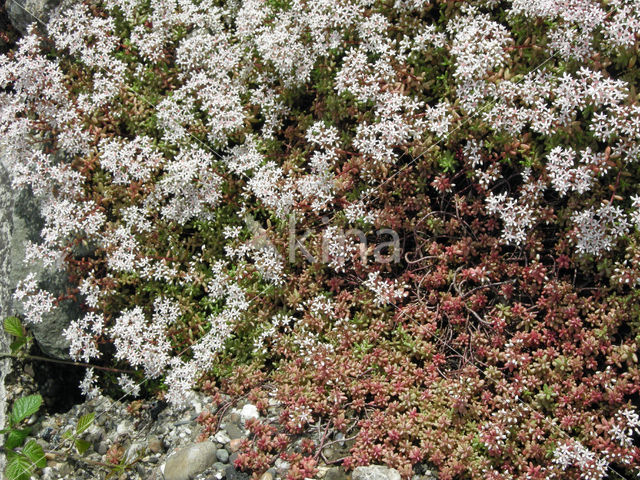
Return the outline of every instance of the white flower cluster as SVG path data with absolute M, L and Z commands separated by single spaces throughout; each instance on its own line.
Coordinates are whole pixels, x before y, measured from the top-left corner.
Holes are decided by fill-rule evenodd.
M 561 196 L 565 196 L 569 190 L 574 190 L 581 194 L 587 192 L 591 187 L 594 180 L 594 168 L 598 165 L 593 161 L 603 159 L 604 155 L 598 155 L 592 156 L 590 150 L 583 152 L 583 163 L 576 165 L 576 152 L 570 148 L 555 147 L 548 155 L 546 167 L 550 177 L 553 187 Z M 587 162 L 584 161 L 586 156 Z
M 88 400 L 98 397 L 100 394 L 100 390 L 97 384 L 98 379 L 97 378 L 94 371 L 94 368 L 87 368 L 85 375 L 79 386 L 81 393 L 86 396 Z
M 571 440 L 559 445 L 554 451 L 554 456 L 553 463 L 557 465 L 564 471 L 569 467 L 575 467 L 580 474 L 580 480 L 602 480 L 607 475 L 608 462 L 603 458 L 598 458 L 596 454 L 585 447 L 579 442 Z
M 289 414 L 289 421 L 294 423 L 295 427 L 299 429 L 303 429 L 307 425 L 313 423 L 313 411 L 309 407 L 301 405 L 297 405 L 292 409 L 290 409 Z
M 149 322 L 142 308 L 138 306 L 130 310 L 122 312 L 120 316 L 116 318 L 114 326 L 110 328 L 109 335 L 114 341 L 116 349 L 116 358 L 120 360 L 126 360 L 133 366 L 143 366 L 146 375 L 150 378 L 156 378 L 163 374 L 171 359 L 169 353 L 171 348 L 167 334 L 167 328 L 177 320 L 181 314 L 179 306 L 174 302 L 168 299 L 156 299 L 154 306 L 154 312 Z
M 507 57 L 505 49 L 512 41 L 507 28 L 501 24 L 491 20 L 488 14 L 481 14 L 473 7 L 467 7 L 465 14 L 449 22 L 446 29 L 452 37 L 451 52 L 456 58 L 456 66 L 455 77 L 462 82 L 467 82 L 482 78 L 488 73 L 504 64 Z
M 136 383 L 132 378 L 125 374 L 120 374 L 117 380 L 118 384 L 124 392 L 125 394 L 130 395 L 137 398 L 140 394 L 140 384 Z
M 362 123 L 358 125 L 353 143 L 359 152 L 371 158 L 374 162 L 385 163 L 393 163 L 397 159 L 393 149 L 420 136 L 427 127 L 439 135 L 443 135 L 449 130 L 450 120 L 445 103 L 434 107 L 427 106 L 424 110 L 424 119 L 418 115 L 424 107 L 423 103 L 414 100 L 410 97 L 396 93 L 382 93 L 377 96 L 377 102 L 375 110 L 377 120 L 373 123 Z
M 158 183 L 157 193 L 159 197 L 158 204 L 164 199 L 168 199 L 165 205 L 161 207 L 161 212 L 165 219 L 183 224 L 195 217 L 208 219 L 213 217 L 209 212 L 217 205 L 221 198 L 221 192 L 220 187 L 223 180 L 215 172 L 213 168 L 213 155 L 199 148 L 192 147 L 181 151 L 166 167 L 166 173 Z
M 502 239 L 508 244 L 520 245 L 525 242 L 528 234 L 536 219 L 536 214 L 534 208 L 529 204 L 518 199 L 508 197 L 506 192 L 496 195 L 490 192 L 486 200 L 486 209 L 488 214 L 498 214 L 503 222 L 503 226 Z
M 234 147 L 230 150 L 228 155 L 224 157 L 224 161 L 230 170 L 232 172 L 239 175 L 244 175 L 246 172 L 255 170 L 265 161 L 263 156 L 259 151 L 255 136 L 249 136 L 243 144 Z
M 609 434 L 623 447 L 632 447 L 634 444 L 633 435 L 640 435 L 640 417 L 637 412 L 631 409 L 623 409 L 615 415 L 614 423 L 611 428 Z
M 39 288 L 35 273 L 31 272 L 24 279 L 19 282 L 13 294 L 13 298 L 21 302 L 24 314 L 25 322 L 32 324 L 41 323 L 45 315 L 53 311 L 56 308 L 55 299 L 52 294 Z
M 393 305 L 400 300 L 408 295 L 407 285 L 396 280 L 381 279 L 379 272 L 369 273 L 367 280 L 362 283 L 365 286 L 375 294 L 374 300 L 376 304 L 380 306 L 389 304 Z
M 337 272 L 344 272 L 346 266 L 352 259 L 357 250 L 357 245 L 354 239 L 339 228 L 334 226 L 328 226 L 324 231 L 322 237 L 322 261 L 327 264 Z
M 252 255 L 255 262 L 256 269 L 259 271 L 264 280 L 268 281 L 276 285 L 283 285 L 285 278 L 284 269 L 284 265 L 282 257 L 276 249 L 272 246 L 267 245 L 253 250 Z
M 133 141 L 121 141 L 110 139 L 104 139 L 99 143 L 100 157 L 100 163 L 103 168 L 111 173 L 114 183 L 127 185 L 135 181 L 144 182 L 150 179 L 151 175 L 163 162 L 163 157 L 155 149 L 150 138 L 143 136 L 137 136 Z
M 551 36 L 555 41 L 551 46 L 562 54 L 565 58 L 586 59 L 578 53 L 587 54 L 592 51 L 592 44 L 596 33 L 601 29 L 608 43 L 613 47 L 631 47 L 637 39 L 637 33 L 640 29 L 640 8 L 634 0 L 615 0 L 606 3 L 612 9 L 608 15 L 600 3 L 592 0 L 576 0 L 564 2 L 553 0 L 513 0 L 510 15 L 522 15 L 526 17 L 553 20 L 557 22 L 556 31 L 552 31 Z
M 230 334 L 234 324 L 248 308 L 250 304 L 243 289 L 235 283 L 230 283 L 224 274 L 221 272 L 211 286 L 213 290 L 210 294 L 215 301 L 224 298 L 226 302 L 224 310 L 218 315 L 212 315 L 208 317 L 209 331 L 191 347 L 194 355 L 191 360 L 185 361 L 178 357 L 170 358 L 165 383 L 169 387 L 166 398 L 173 405 L 183 405 L 198 376 L 211 368 L 218 352 L 222 349 L 224 343 Z M 224 289 L 224 295 L 218 295 L 217 288 Z
M 77 320 L 73 320 L 67 328 L 63 331 L 63 335 L 70 344 L 70 356 L 75 360 L 81 360 L 88 363 L 92 359 L 101 357 L 96 340 L 99 336 L 103 334 L 105 320 L 102 314 L 94 312 L 89 312 L 83 317 Z
M 58 49 L 62 50 L 67 49 L 70 54 L 79 59 L 88 66 L 105 68 L 108 72 L 124 66 L 110 55 L 118 45 L 118 38 L 114 35 L 115 23 L 113 18 L 96 16 L 91 13 L 87 5 L 80 3 L 59 11 L 52 17 L 47 26 L 47 33 L 54 41 Z
M 265 207 L 273 210 L 280 218 L 284 218 L 290 211 L 294 204 L 295 198 L 295 186 L 292 180 L 288 178 L 279 166 L 273 162 L 268 162 L 258 169 L 255 174 L 249 181 L 247 185 L 248 189 L 262 202 Z
M 596 209 L 591 207 L 583 211 L 575 212 L 571 217 L 576 226 L 577 233 L 576 244 L 576 251 L 581 254 L 583 253 L 587 254 L 598 255 L 605 251 L 609 250 L 613 247 L 615 242 L 629 231 L 630 225 L 626 215 L 620 207 L 614 206 L 610 203 L 603 203 Z
M 275 341 L 277 333 L 287 334 L 285 333 L 290 333 L 292 326 L 295 320 L 292 316 L 280 313 L 273 316 L 271 320 L 259 334 L 254 341 L 254 351 L 256 352 L 267 353 L 267 340 Z
M 246 219 L 248 227 L 252 234 L 252 238 L 247 241 L 236 244 L 229 244 L 225 246 L 225 254 L 233 261 L 243 261 L 247 258 L 253 261 L 255 268 L 260 274 L 264 280 L 268 281 L 275 285 L 282 285 L 286 276 L 284 272 L 284 261 L 282 256 L 270 240 L 267 231 L 260 226 L 259 223 L 248 217 Z M 225 238 L 236 241 L 242 228 L 241 226 L 234 227 L 227 226 L 224 229 Z

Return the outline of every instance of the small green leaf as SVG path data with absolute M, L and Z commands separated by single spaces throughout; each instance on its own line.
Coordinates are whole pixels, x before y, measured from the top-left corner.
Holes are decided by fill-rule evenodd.
M 14 449 L 22 445 L 24 441 L 32 430 L 28 427 L 27 429 L 15 430 L 11 430 L 6 439 L 4 447 L 6 449 Z
M 16 340 L 10 344 L 10 349 L 12 354 L 15 354 L 21 347 L 27 343 L 27 338 L 25 337 L 21 337 Z
M 80 455 L 84 454 L 89 447 L 91 446 L 90 442 L 80 439 L 75 439 L 75 445 L 77 450 Z
M 79 418 L 76 428 L 76 434 L 79 435 L 90 427 L 93 422 L 95 417 L 95 413 L 91 412 Z
M 32 462 L 26 457 L 22 455 L 16 455 L 11 458 L 8 464 L 5 471 L 6 475 L 9 480 L 29 480 L 31 474 L 34 468 Z
M 7 461 L 9 462 L 15 457 L 20 455 L 19 453 L 13 450 L 5 450 L 4 452 L 6 456 Z
M 23 420 L 29 417 L 38 411 L 42 403 L 42 398 L 39 394 L 35 394 L 20 398 L 14 403 L 11 415 L 11 421 L 14 426 Z
M 12 316 L 8 317 L 4 320 L 4 328 L 6 332 L 16 337 L 20 338 L 24 338 L 24 331 L 22 325 L 20 321 L 17 317 Z
M 67 440 L 73 438 L 74 435 L 73 434 L 71 430 L 67 430 L 62 434 L 62 438 Z
M 46 467 L 47 463 L 44 452 L 42 446 L 38 444 L 35 440 L 30 440 L 26 444 L 22 450 L 22 453 L 32 461 L 37 467 L 42 468 Z

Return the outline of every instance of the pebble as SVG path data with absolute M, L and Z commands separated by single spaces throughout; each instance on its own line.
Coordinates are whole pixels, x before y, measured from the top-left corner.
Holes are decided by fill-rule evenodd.
M 250 476 L 246 473 L 236 470 L 232 465 L 228 465 L 225 470 L 225 474 L 226 480 L 249 480 Z
M 276 459 L 276 460 L 274 465 L 278 474 L 282 476 L 283 476 L 287 473 L 290 468 L 290 463 L 280 458 Z
M 229 436 L 225 431 L 221 430 L 215 434 L 214 439 L 217 442 L 224 445 L 228 444 L 231 440 Z
M 401 480 L 401 477 L 398 471 L 394 469 L 379 465 L 372 465 L 370 466 L 361 466 L 355 468 L 352 474 L 352 480 Z
M 261 477 L 260 476 L 260 480 L 273 480 L 273 475 L 268 471 L 264 473 L 263 473 Z
M 131 463 L 135 461 L 140 455 L 144 449 L 144 446 L 142 442 L 135 442 L 130 445 L 125 454 L 125 459 L 126 463 Z
M 243 439 L 237 438 L 239 439 L 234 439 L 229 442 L 229 448 L 231 452 L 236 452 L 239 450 L 240 446 L 242 443 Z
M 148 447 L 151 452 L 155 453 L 159 453 L 163 451 L 164 449 L 163 443 L 159 438 L 155 436 L 151 436 L 148 440 Z
M 129 423 L 125 420 L 123 420 L 123 421 L 119 423 L 116 430 L 117 434 L 122 435 L 129 433 L 131 431 L 131 427 Z
M 234 424 L 230 424 L 226 426 L 226 431 L 228 436 L 231 440 L 235 439 L 242 438 L 245 436 L 243 432 L 239 427 Z
M 256 406 L 251 404 L 246 404 L 242 409 L 240 414 L 241 420 L 244 425 L 247 421 L 251 419 L 255 419 L 259 418 L 259 414 L 258 410 Z
M 229 453 L 227 450 L 223 449 L 218 449 L 216 452 L 216 457 L 219 461 L 223 463 L 227 463 L 229 459 Z
M 214 463 L 216 458 L 216 449 L 213 443 L 209 442 L 203 442 L 190 445 L 171 455 L 165 464 L 164 473 L 165 480 L 189 480 L 204 471 Z
M 324 480 L 347 480 L 347 476 L 345 471 L 342 469 L 338 467 L 332 467 L 326 471 L 324 478 Z
M 109 448 L 108 443 L 106 440 L 102 440 L 98 445 L 96 449 L 97 453 L 98 453 L 101 455 L 105 455 Z

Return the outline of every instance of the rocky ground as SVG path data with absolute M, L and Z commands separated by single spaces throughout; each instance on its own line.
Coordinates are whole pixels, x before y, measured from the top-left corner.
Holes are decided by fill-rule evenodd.
M 210 396 L 195 392 L 182 409 L 171 409 L 163 402 L 148 400 L 114 399 L 102 396 L 75 405 L 62 413 L 47 413 L 46 409 L 60 408 L 48 395 L 46 384 L 38 384 L 36 370 L 42 368 L 24 360 L 14 363 L 14 371 L 8 377 L 7 391 L 9 404 L 16 398 L 33 393 L 42 393 L 46 402 L 43 410 L 29 419 L 34 436 L 46 452 L 48 466 L 34 474 L 32 478 L 46 480 L 90 480 L 111 478 L 126 480 L 248 480 L 250 475 L 235 468 L 234 464 L 241 441 L 249 435 L 244 425 L 248 419 L 260 417 L 255 406 L 239 400 L 226 409 L 217 431 L 203 442 L 197 442 L 204 428 L 196 421 L 202 412 L 216 410 Z M 330 480 L 401 480 L 397 471 L 379 466 L 360 467 L 349 474 L 339 467 L 321 464 L 316 478 Z M 78 455 L 63 436 L 64 432 L 74 428 L 79 417 L 91 412 L 95 412 L 95 422 L 81 437 L 91 445 L 83 455 Z M 286 478 L 289 465 L 279 458 L 273 468 L 263 474 L 260 480 L 277 480 Z M 274 400 L 269 408 L 267 420 L 276 423 L 280 407 Z M 412 480 L 432 480 L 436 478 L 429 472 L 422 471 Z M 341 455 L 345 453 L 337 442 L 335 454 Z

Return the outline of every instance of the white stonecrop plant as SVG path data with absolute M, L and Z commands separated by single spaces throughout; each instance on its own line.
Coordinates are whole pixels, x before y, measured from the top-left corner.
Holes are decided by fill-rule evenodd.
M 237 320 L 248 314 L 251 303 L 239 280 L 256 272 L 265 284 L 282 285 L 287 279 L 286 265 L 275 247 L 266 241 L 244 241 L 238 224 L 219 226 L 229 244 L 219 259 L 196 254 L 184 262 L 147 250 L 147 236 L 204 221 L 218 221 L 221 207 L 235 208 L 236 218 L 243 219 L 249 205 L 256 205 L 279 223 L 296 213 L 323 215 L 333 210 L 352 222 L 376 223 L 375 187 L 405 167 L 399 160 L 415 146 L 443 143 L 464 126 L 519 138 L 532 133 L 545 140 L 538 171 L 523 171 L 518 189 L 503 191 L 502 165 L 476 133 L 466 136 L 462 154 L 485 193 L 485 210 L 501 219 L 503 242 L 522 246 L 541 217 L 545 192 L 567 199 L 587 195 L 617 163 L 630 164 L 640 156 L 640 110 L 627 83 L 601 72 L 592 60 L 615 49 L 631 49 L 638 41 L 640 6 L 635 0 L 509 0 L 506 20 L 496 21 L 496 1 L 464 7 L 439 24 L 418 13 L 430 3 L 423 0 L 397 0 L 383 7 L 373 0 L 292 0 L 288 9 L 260 0 L 218 1 L 106 0 L 101 8 L 79 3 L 56 13 L 45 30 L 59 57 L 47 56 L 34 29 L 20 41 L 14 54 L 0 56 L 0 145 L 15 188 L 29 188 L 41 201 L 44 224 L 41 241 L 28 245 L 27 261 L 39 257 L 49 268 L 61 268 L 75 237 L 105 252 L 103 270 L 87 272 L 78 289 L 90 311 L 64 330 L 74 358 L 85 361 L 99 357 L 98 337 L 113 339 L 117 357 L 143 369 L 150 378 L 166 375 L 169 401 L 180 404 L 199 376 L 210 368 Z M 220 311 L 205 318 L 206 333 L 191 347 L 191 360 L 173 350 L 166 331 L 183 315 L 175 298 L 151 298 L 146 305 L 128 305 L 107 317 L 102 311 L 119 276 L 186 288 L 200 283 Z M 291 147 L 305 160 L 293 166 L 268 153 L 268 143 L 280 138 L 294 108 L 287 93 L 308 88 L 320 61 L 327 60 L 328 90 L 338 95 L 352 113 L 344 132 L 315 115 L 306 126 L 306 138 Z M 612 197 L 581 205 L 569 220 L 576 253 L 598 255 L 608 250 L 639 221 L 637 197 L 628 212 L 625 203 Z M 507 72 L 519 52 L 511 26 L 538 19 L 551 25 L 548 36 L 534 45 L 555 60 L 522 72 Z M 358 241 L 333 223 L 322 236 L 322 251 L 330 268 L 342 273 L 358 253 Z M 56 298 L 41 289 L 34 275 L 29 275 L 17 288 L 14 297 L 23 302 L 26 320 L 35 324 L 56 307 Z M 412 77 L 415 61 L 449 63 L 454 81 L 445 98 L 431 98 L 430 79 Z M 364 282 L 380 305 L 396 303 L 406 294 L 403 284 L 372 275 Z M 556 133 L 578 121 L 584 122 L 589 133 L 607 148 L 559 145 Z M 341 166 L 355 157 L 366 185 L 347 202 L 342 202 Z M 105 176 L 105 206 L 92 197 L 81 171 L 99 167 Z M 144 84 L 155 81 L 167 61 L 176 66 L 175 83 L 148 96 Z M 146 109 L 158 135 L 149 136 L 119 128 Z M 142 200 L 117 207 L 109 196 L 111 186 L 123 187 Z M 566 447 L 556 464 L 564 466 L 587 455 L 576 447 Z M 316 350 L 318 341 L 299 330 L 300 349 Z M 585 62 L 583 68 L 558 68 L 557 59 Z M 89 80 L 75 91 L 68 68 Z M 86 393 L 96 394 L 93 371 L 82 384 Z M 241 182 L 234 198 L 226 197 L 227 180 Z M 411 31 L 397 31 L 395 21 L 410 18 Z M 105 118 L 105 129 L 87 128 L 97 118 Z M 136 392 L 129 378 L 119 381 L 124 390 Z M 130 102 L 131 119 L 119 103 Z M 408 78 L 419 85 L 407 89 Z

